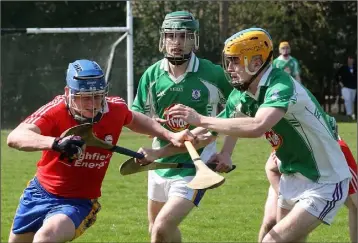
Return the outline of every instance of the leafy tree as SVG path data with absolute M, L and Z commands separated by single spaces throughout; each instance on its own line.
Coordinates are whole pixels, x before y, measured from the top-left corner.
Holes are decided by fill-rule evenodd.
M 346 62 L 347 54 L 356 54 L 357 46 L 357 1 L 325 1 L 321 2 L 283 1 L 270 2 L 248 1 L 233 2 L 195 1 L 133 1 L 134 33 L 134 79 L 137 84 L 144 70 L 164 56 L 158 51 L 159 39 L 159 29 L 166 14 L 171 11 L 184 10 L 191 11 L 200 22 L 200 48 L 197 54 L 216 63 L 221 63 L 221 56 L 224 40 L 233 34 L 245 28 L 254 27 L 261 27 L 269 31 L 273 39 L 275 58 L 278 54 L 278 44 L 284 40 L 289 41 L 292 48 L 292 55 L 298 59 L 301 65 L 303 82 L 318 98 L 333 91 L 332 78 L 335 72 L 334 64 Z M 55 95 L 63 92 L 65 70 L 69 62 L 79 58 L 91 58 L 97 60 L 105 69 L 110 45 L 120 36 L 110 34 L 72 35 L 33 35 L 25 37 L 21 35 L 2 35 L 1 69 L 2 93 L 2 126 L 13 126 L 41 105 L 49 101 Z M 53 27 L 123 26 L 126 24 L 126 3 L 109 1 L 93 2 L 70 1 L 50 2 L 10 2 L 1 2 L 1 14 L 2 28 Z M 126 86 L 125 41 L 117 48 L 111 79 L 111 93 L 126 98 Z

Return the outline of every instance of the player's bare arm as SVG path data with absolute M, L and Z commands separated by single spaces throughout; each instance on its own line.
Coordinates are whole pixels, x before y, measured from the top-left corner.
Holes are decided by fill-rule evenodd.
M 231 156 L 236 145 L 238 138 L 236 137 L 227 135 L 226 137 L 225 135 L 223 146 L 220 153 L 225 154 L 227 154 Z
M 259 109 L 254 117 L 236 118 L 223 119 L 221 118 L 209 117 L 203 116 L 199 114 L 193 109 L 189 107 L 182 105 L 177 105 L 169 110 L 169 114 L 176 117 L 180 118 L 184 120 L 188 123 L 196 126 L 200 126 L 217 132 L 232 136 L 252 138 L 259 137 L 263 135 L 267 131 L 270 129 L 282 119 L 286 111 L 280 108 L 264 107 Z
M 170 141 L 173 145 L 178 146 L 182 146 L 184 141 L 193 141 L 194 137 L 188 129 L 178 133 L 174 133 L 169 131 L 162 127 L 159 123 L 155 121 L 143 114 L 132 110 L 133 117 L 132 121 L 126 127 L 138 133 L 146 134 L 151 136 L 156 137 Z
M 41 131 L 40 128 L 33 124 L 20 123 L 8 136 L 7 139 L 7 145 L 12 148 L 14 148 L 23 151 L 35 151 L 48 150 L 52 149 L 52 144 L 54 143 L 55 137 L 41 135 Z

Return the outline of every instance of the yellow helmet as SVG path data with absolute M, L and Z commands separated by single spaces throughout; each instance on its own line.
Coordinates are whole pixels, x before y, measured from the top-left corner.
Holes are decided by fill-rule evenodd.
M 286 41 L 284 41 L 279 44 L 279 49 L 280 49 L 284 47 L 290 47 L 289 43 Z
M 272 39 L 268 32 L 263 29 L 259 28 L 250 28 L 241 31 L 235 34 L 226 40 L 223 52 L 223 58 L 232 57 L 239 57 L 240 65 L 245 66 L 245 70 L 248 74 L 253 75 L 262 71 L 253 72 L 249 71 L 248 66 L 251 61 L 253 57 L 261 56 L 265 66 L 273 61 L 273 57 L 272 53 L 273 49 Z

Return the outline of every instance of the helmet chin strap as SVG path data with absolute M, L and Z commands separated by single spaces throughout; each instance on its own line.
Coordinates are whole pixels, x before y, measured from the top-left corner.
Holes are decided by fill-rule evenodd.
M 83 116 L 77 114 L 71 110 L 68 104 L 67 105 L 68 110 L 74 119 L 80 124 L 89 123 L 94 123 L 92 124 L 99 122 L 103 115 L 103 111 L 102 110 L 99 112 L 92 118 L 83 117 Z
M 191 56 L 191 51 L 189 54 L 185 54 L 180 57 L 167 56 L 166 54 L 165 58 L 173 65 L 181 65 L 187 61 L 190 60 Z
M 92 124 L 96 123 L 100 121 L 103 115 L 103 109 L 100 111 L 92 118 L 83 117 L 83 116 L 76 114 L 76 112 L 71 109 L 70 106 L 70 102 L 67 102 L 67 99 L 66 101 L 66 105 L 69 112 L 74 119 L 80 124 L 88 123 L 92 123 Z
M 76 114 L 72 114 L 72 112 L 70 111 L 73 116 L 75 120 L 81 124 L 86 123 L 95 123 L 100 122 L 98 121 L 102 118 L 103 114 L 102 112 L 98 112 L 96 116 L 92 118 L 88 118 L 84 117 L 81 116 Z
M 269 54 L 269 55 L 265 62 L 255 74 L 253 74 L 253 75 L 248 82 L 243 82 L 241 83 L 239 82 L 233 85 L 233 87 L 241 91 L 245 91 L 248 90 L 248 89 L 251 84 L 262 71 L 267 67 L 270 62 L 271 58 L 273 54 L 273 52 L 272 50 Z M 252 72 L 250 72 L 247 67 L 248 66 L 248 64 L 246 57 L 244 61 L 245 63 L 245 71 L 250 74 L 254 73 Z

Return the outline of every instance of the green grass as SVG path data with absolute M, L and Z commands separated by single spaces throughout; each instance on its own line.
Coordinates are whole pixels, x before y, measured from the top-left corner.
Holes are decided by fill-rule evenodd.
M 240 140 L 233 156 L 234 163 L 238 166 L 236 170 L 226 176 L 227 182 L 221 187 L 207 192 L 199 207 L 192 212 L 181 225 L 182 234 L 184 242 L 255 242 L 263 214 L 263 207 L 266 197 L 268 185 L 264 170 L 264 165 L 271 149 L 265 139 L 243 139 Z M 103 184 L 101 202 L 102 208 L 97 221 L 84 235 L 74 242 L 148 242 L 146 209 L 147 195 L 147 178 L 146 173 L 123 177 L 118 174 L 118 167 L 127 157 L 115 154 L 112 160 Z M 6 141 L 7 131 L 1 131 L 2 152 L 1 179 L 1 242 L 6 242 L 18 201 L 24 187 L 34 174 L 36 169 L 36 162 L 40 156 L 39 152 L 30 153 L 20 152 L 6 147 Z M 309 242 L 349 242 L 347 210 L 345 208 L 340 210 L 332 226 L 321 226 L 310 235 Z M 150 146 L 151 141 L 145 136 L 141 136 L 124 130 L 119 143 L 123 146 L 136 150 L 139 146 Z M 355 123 L 340 123 L 340 134 L 347 142 L 355 155 L 357 144 L 357 128 Z M 219 139 L 219 147 L 222 143 L 222 139 Z

